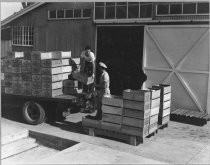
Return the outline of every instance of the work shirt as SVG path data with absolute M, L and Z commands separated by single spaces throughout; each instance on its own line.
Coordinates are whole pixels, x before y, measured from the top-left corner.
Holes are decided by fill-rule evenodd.
M 104 71 L 101 76 L 100 79 L 100 85 L 99 83 L 100 87 L 100 91 L 101 95 L 107 95 L 108 94 L 109 96 L 110 92 L 110 88 L 109 90 L 110 83 L 110 79 L 108 73 L 105 71 Z
M 81 54 L 81 58 L 83 58 L 87 61 L 90 62 L 94 62 L 95 60 L 95 56 L 93 52 L 90 52 L 89 56 L 84 55 L 86 54 L 86 51 L 83 51 Z

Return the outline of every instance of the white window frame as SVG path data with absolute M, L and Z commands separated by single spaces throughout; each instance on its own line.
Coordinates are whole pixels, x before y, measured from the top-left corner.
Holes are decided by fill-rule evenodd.
M 33 38 L 34 40 L 34 35 L 33 30 L 34 30 L 32 26 L 12 26 L 12 45 L 17 46 L 33 46 L 34 43 Z M 26 32 L 25 30 L 26 28 Z

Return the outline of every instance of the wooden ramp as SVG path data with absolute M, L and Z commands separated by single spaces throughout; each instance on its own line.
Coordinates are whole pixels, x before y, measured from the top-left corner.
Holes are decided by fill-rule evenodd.
M 171 120 L 181 122 L 190 124 L 197 125 L 201 126 L 207 124 L 207 120 L 208 122 L 210 119 L 210 115 L 206 113 L 195 111 L 184 109 L 178 109 L 172 112 L 171 113 Z

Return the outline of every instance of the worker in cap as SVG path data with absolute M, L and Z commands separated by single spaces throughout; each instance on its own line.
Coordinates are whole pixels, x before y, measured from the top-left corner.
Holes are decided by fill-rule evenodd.
M 100 79 L 100 83 L 95 85 L 96 89 L 98 89 L 97 96 L 97 112 L 95 118 L 95 119 L 100 120 L 102 119 L 102 98 L 105 97 L 109 97 L 110 95 L 110 90 L 109 88 L 110 84 L 110 80 L 109 75 L 106 70 L 107 68 L 107 67 L 104 63 L 100 62 L 98 66 L 99 66 L 99 70 L 101 74 Z

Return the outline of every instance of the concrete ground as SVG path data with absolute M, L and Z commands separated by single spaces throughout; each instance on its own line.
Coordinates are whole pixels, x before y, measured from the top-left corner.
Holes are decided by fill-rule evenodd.
M 20 120 L 17 116 L 12 119 L 11 114 L 9 116 L 4 114 L 4 118 L 2 118 L 2 122 L 12 124 L 34 131 L 63 138 L 68 139 L 75 141 L 80 142 L 77 149 L 75 149 L 72 147 L 68 149 L 64 153 L 64 155 L 72 151 L 72 157 L 77 158 L 73 156 L 74 155 L 80 155 L 82 152 L 78 154 L 76 151 L 78 149 L 84 151 L 85 155 L 84 160 L 87 160 L 86 156 L 90 153 L 86 148 L 94 148 L 93 145 L 98 147 L 98 153 L 102 153 L 108 149 L 112 149 L 106 152 L 109 153 L 115 153 L 116 157 L 114 157 L 110 157 L 110 163 L 122 163 L 121 161 L 126 161 L 120 157 L 119 156 L 119 152 L 123 152 L 123 154 L 127 154 L 131 156 L 137 156 L 133 162 L 127 162 L 131 159 L 126 160 L 127 164 L 136 163 L 140 163 L 146 160 L 154 161 L 155 162 L 151 164 L 156 164 L 155 161 L 158 163 L 158 162 L 174 164 L 209 164 L 210 160 L 210 121 L 207 125 L 200 127 L 201 126 L 196 126 L 174 122 L 169 122 L 169 127 L 159 131 L 156 135 L 146 139 L 144 143 L 137 146 L 132 146 L 126 143 L 121 141 L 117 141 L 113 139 L 109 139 L 102 137 L 93 137 L 86 135 L 82 128 L 81 119 L 87 114 L 76 113 L 69 116 L 65 121 L 61 122 L 56 122 L 52 124 L 43 123 L 43 124 L 36 126 L 25 124 Z M 101 163 L 105 163 L 108 158 L 105 154 Z M 119 158 L 119 161 L 115 161 L 114 162 L 115 158 Z M 95 155 L 100 158 L 100 154 Z M 76 158 L 75 163 L 79 163 Z M 50 159 L 54 162 L 54 158 Z M 94 155 L 91 160 L 95 158 Z M 93 161 L 88 163 L 95 163 Z M 54 163 L 56 164 L 60 162 Z

